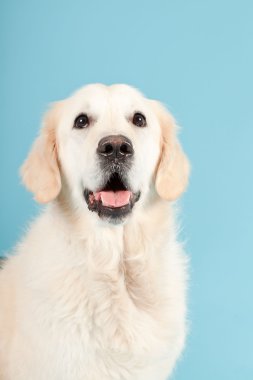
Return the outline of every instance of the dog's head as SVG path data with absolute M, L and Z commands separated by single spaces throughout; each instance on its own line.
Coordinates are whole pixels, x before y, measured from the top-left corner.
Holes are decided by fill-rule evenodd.
M 100 218 L 110 222 L 121 222 L 138 207 L 142 207 L 152 196 L 157 196 L 167 200 L 176 200 L 185 189 L 188 181 L 189 167 L 188 161 L 176 137 L 176 126 L 172 117 L 160 103 L 144 98 L 137 90 L 125 85 L 119 85 L 107 86 L 96 84 L 84 87 L 68 99 L 55 103 L 45 116 L 43 128 L 21 170 L 24 183 L 28 189 L 34 193 L 37 201 L 43 203 L 50 202 L 58 197 L 63 196 L 75 210 L 82 212 L 92 212 Z

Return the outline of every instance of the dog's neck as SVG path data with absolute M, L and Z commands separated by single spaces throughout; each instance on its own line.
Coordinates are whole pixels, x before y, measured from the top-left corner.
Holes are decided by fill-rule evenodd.
M 84 275 L 91 279 L 93 289 L 111 289 L 116 294 L 127 291 L 133 302 L 137 302 L 139 308 L 152 310 L 158 297 L 154 290 L 160 288 L 154 285 L 160 278 L 161 270 L 164 260 L 168 253 L 166 247 L 168 243 L 175 240 L 173 222 L 173 206 L 157 197 L 149 207 L 145 208 L 145 213 L 141 210 L 134 210 L 133 213 L 123 225 L 115 225 L 108 223 L 94 223 L 94 219 L 89 214 L 79 218 L 68 213 L 62 207 L 61 202 L 55 202 L 51 207 L 55 208 L 50 214 L 57 215 L 56 226 L 59 222 L 60 230 L 64 230 L 70 245 L 75 246 L 77 250 L 70 250 L 65 259 L 66 265 L 76 269 L 80 276 Z
M 64 223 L 64 230 L 68 232 L 69 236 L 78 243 L 83 244 L 90 244 L 88 252 L 92 252 L 93 257 L 90 259 L 94 260 L 96 255 L 101 261 L 101 265 L 105 270 L 104 259 L 109 263 L 111 257 L 111 263 L 115 264 L 124 258 L 137 258 L 140 253 L 149 255 L 151 248 L 159 251 L 159 247 L 167 241 L 175 238 L 172 234 L 175 229 L 173 228 L 174 220 L 174 213 L 173 206 L 168 202 L 164 201 L 155 196 L 153 200 L 148 206 L 142 206 L 133 211 L 124 223 L 116 225 L 99 220 L 98 216 L 87 209 L 82 215 L 80 212 L 74 212 L 65 207 L 65 203 L 60 198 L 50 206 L 55 209 L 52 214 L 58 215 L 59 223 Z M 95 260 L 97 265 L 99 263 Z

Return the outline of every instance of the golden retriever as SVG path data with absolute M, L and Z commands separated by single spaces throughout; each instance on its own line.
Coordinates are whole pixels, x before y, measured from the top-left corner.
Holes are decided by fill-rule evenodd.
M 159 102 L 147 99 L 136 90 L 126 85 L 107 85 L 95 84 L 86 86 L 67 99 L 55 103 L 45 116 L 41 132 L 21 170 L 23 182 L 39 202 L 48 204 L 37 220 L 33 221 L 26 235 L 6 262 L 0 272 L 0 380 L 164 380 L 171 373 L 184 345 L 186 330 L 186 259 L 177 237 L 174 202 L 186 188 L 189 174 L 189 163 L 177 139 L 177 128 L 173 118 Z

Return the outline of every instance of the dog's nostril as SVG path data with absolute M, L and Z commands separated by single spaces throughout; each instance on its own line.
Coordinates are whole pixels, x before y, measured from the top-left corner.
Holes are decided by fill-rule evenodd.
M 106 155 L 109 155 L 113 153 L 114 152 L 114 148 L 113 145 L 108 143 L 109 144 L 105 144 L 104 147 L 104 148 L 103 152 L 101 150 L 101 153 L 103 153 Z
M 98 146 L 97 152 L 101 155 L 104 156 L 110 156 L 114 154 L 115 152 L 115 148 L 113 143 L 105 141 L 101 141 Z
M 124 143 L 120 146 L 119 150 L 122 155 L 129 155 L 133 153 L 132 150 L 132 146 L 130 144 Z

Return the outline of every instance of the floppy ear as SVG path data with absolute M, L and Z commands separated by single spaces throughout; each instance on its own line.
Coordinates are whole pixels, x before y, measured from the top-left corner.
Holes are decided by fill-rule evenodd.
M 61 189 L 61 178 L 59 168 L 57 152 L 56 135 L 55 131 L 57 122 L 57 103 L 51 110 L 49 110 L 44 119 L 43 126 L 39 136 L 36 140 L 26 160 L 21 168 L 21 175 L 23 182 L 27 189 L 34 193 L 36 200 L 41 203 L 46 203 L 56 198 Z
M 157 192 L 161 198 L 168 200 L 175 200 L 183 193 L 187 186 L 190 170 L 189 162 L 181 147 L 176 135 L 177 127 L 173 118 L 165 108 L 158 101 L 151 101 L 153 110 L 154 110 L 158 118 L 160 124 L 162 136 L 161 141 L 161 154 L 156 175 L 155 185 Z

